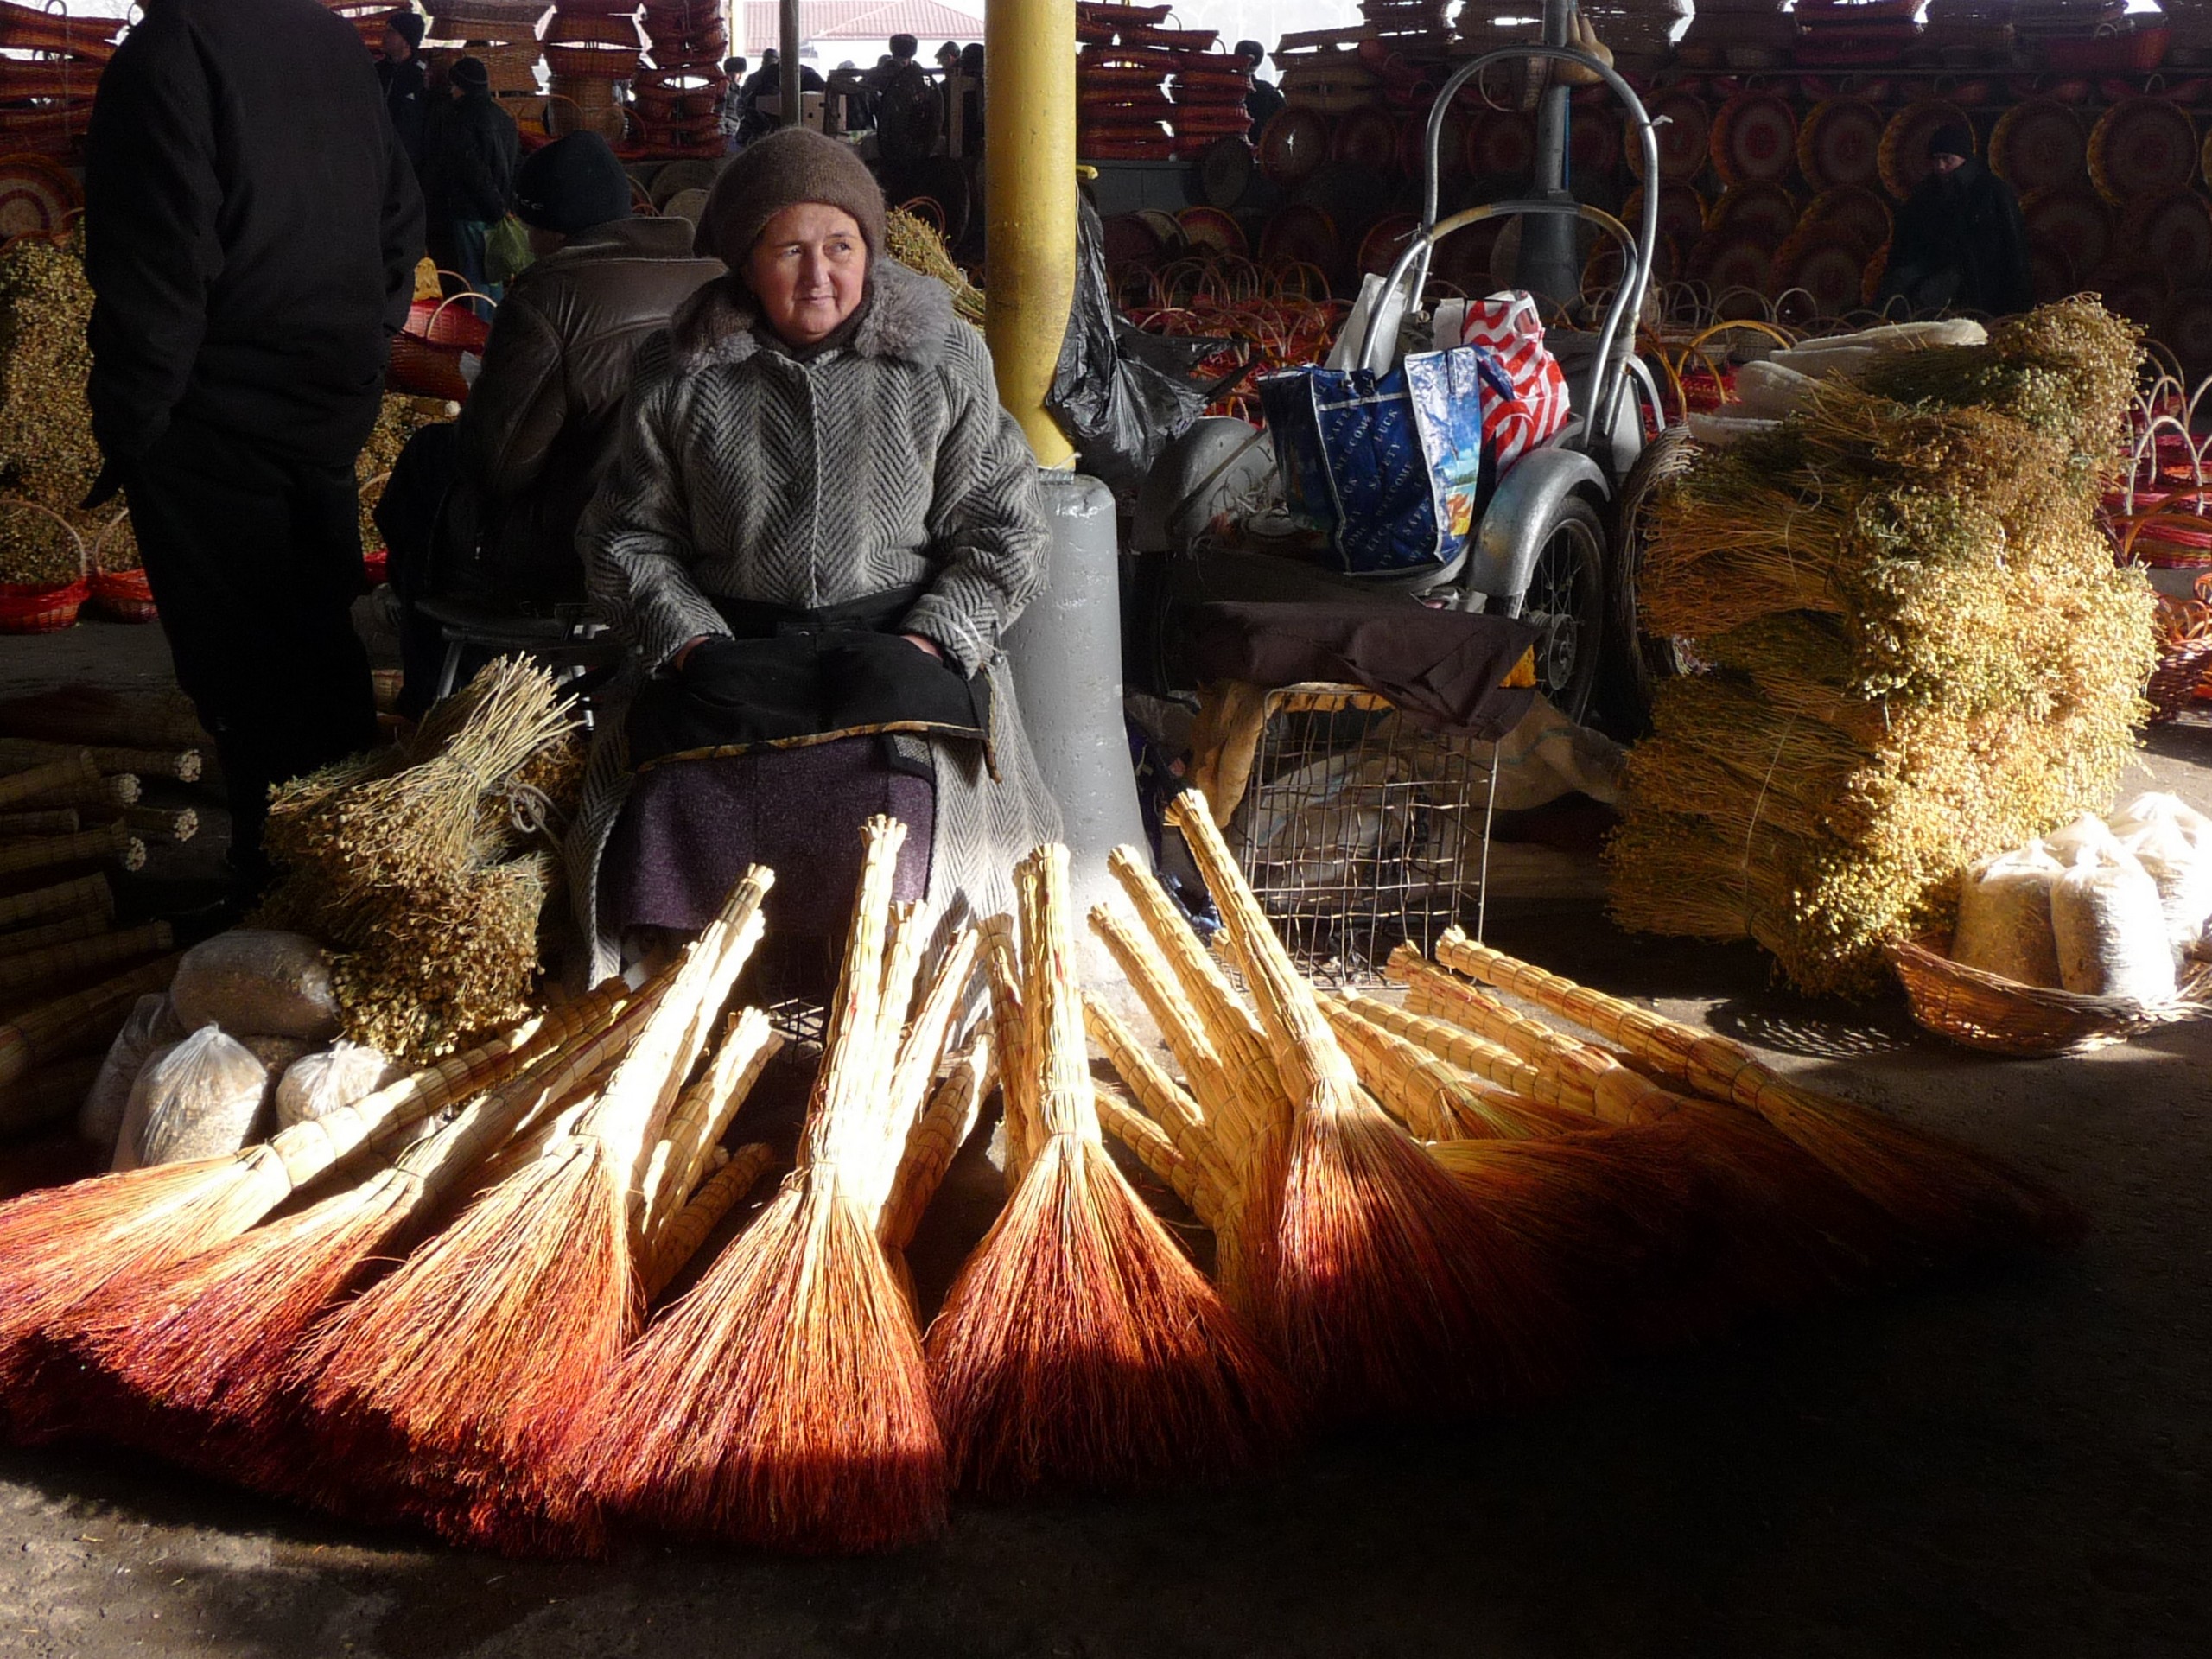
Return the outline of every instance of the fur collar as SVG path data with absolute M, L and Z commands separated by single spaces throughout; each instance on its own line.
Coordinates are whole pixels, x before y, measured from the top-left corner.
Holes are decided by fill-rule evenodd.
M 947 334 L 956 321 L 949 294 L 941 283 L 885 257 L 876 261 L 870 273 L 871 298 L 850 348 L 859 356 L 900 359 L 925 368 L 936 366 L 944 356 Z M 704 286 L 683 303 L 671 320 L 677 372 L 687 372 L 714 365 L 743 363 L 761 349 L 753 331 L 759 321 L 758 306 L 733 275 Z

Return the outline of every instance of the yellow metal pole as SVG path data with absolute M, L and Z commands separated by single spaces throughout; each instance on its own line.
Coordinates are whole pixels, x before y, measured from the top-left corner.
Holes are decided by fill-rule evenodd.
M 987 338 L 995 359 L 1000 398 L 1021 426 L 1041 466 L 1071 464 L 1074 452 L 1043 404 L 1052 383 L 1074 291 L 1077 238 L 1075 11 L 1073 0 L 988 0 L 986 16 Z

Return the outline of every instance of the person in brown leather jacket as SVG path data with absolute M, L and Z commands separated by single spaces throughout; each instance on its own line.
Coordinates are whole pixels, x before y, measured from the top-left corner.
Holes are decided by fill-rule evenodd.
M 632 356 L 696 289 L 725 274 L 720 261 L 694 255 L 692 224 L 682 219 L 632 218 L 630 182 L 610 147 L 596 134 L 578 131 L 546 146 L 527 158 L 515 177 L 515 212 L 528 228 L 536 261 L 514 279 L 497 312 L 480 367 L 458 423 L 418 431 L 396 468 L 376 518 L 391 549 L 408 671 L 403 709 L 426 707 L 443 652 L 435 630 L 410 616 L 415 602 L 432 594 L 504 613 L 546 615 L 585 598 L 583 569 L 575 548 L 576 524 L 618 449 L 617 416 L 630 385 Z

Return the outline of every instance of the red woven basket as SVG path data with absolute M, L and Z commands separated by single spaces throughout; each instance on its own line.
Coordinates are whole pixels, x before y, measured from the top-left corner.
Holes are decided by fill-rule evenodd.
M 128 512 L 116 515 L 101 531 L 90 552 L 89 597 L 95 608 L 115 620 L 128 623 L 148 623 L 157 620 L 157 610 L 149 580 L 143 569 L 111 570 L 104 568 L 103 556 L 111 537 L 128 520 Z
M 0 509 L 15 508 L 38 513 L 59 524 L 75 547 L 80 575 L 67 583 L 0 583 L 0 633 L 31 634 L 60 632 L 74 626 L 89 592 L 86 550 L 81 536 L 60 515 L 36 503 L 20 499 L 0 500 Z

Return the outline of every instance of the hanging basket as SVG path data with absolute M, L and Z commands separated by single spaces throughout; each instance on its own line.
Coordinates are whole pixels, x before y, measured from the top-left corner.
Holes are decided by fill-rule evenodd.
M 1708 138 L 1712 162 L 1726 185 L 1733 187 L 1754 181 L 1777 184 L 1789 175 L 1796 162 L 1796 118 L 1787 99 L 1769 92 L 1746 92 L 1729 99 L 1714 117 Z
M 1844 186 L 1826 190 L 1808 205 L 1800 221 L 1800 227 L 1817 226 L 1842 233 L 1851 240 L 1863 259 L 1888 244 L 1893 229 L 1891 210 L 1876 192 L 1862 187 Z
M 75 551 L 79 574 L 74 580 L 61 583 L 0 583 L 0 633 L 33 634 L 61 632 L 77 624 L 80 609 L 89 593 L 86 553 L 82 537 L 59 513 L 32 501 L 0 499 L 0 510 L 13 509 L 34 512 L 51 520 L 65 533 Z
M 1830 99 L 1815 105 L 1798 128 L 1796 146 L 1798 165 L 1807 179 L 1818 189 L 1876 186 L 1880 181 L 1878 160 L 1885 124 L 1884 118 L 1872 101 L 1855 97 Z
M 2037 189 L 2077 183 L 2085 175 L 2088 142 L 2076 111 L 2055 99 L 2037 97 L 2015 105 L 2000 115 L 1988 143 L 1988 162 L 1992 170 L 2023 194 Z
M 2143 94 L 2114 105 L 2097 120 L 2088 146 L 2088 164 L 2092 182 L 2107 201 L 2117 206 L 2133 198 L 2161 196 L 2187 189 L 2197 168 L 2199 143 L 2188 112 L 2169 99 Z

